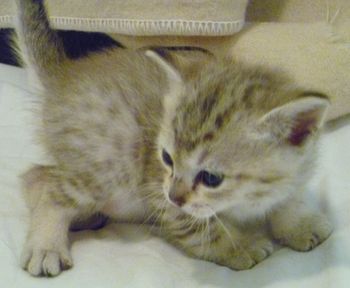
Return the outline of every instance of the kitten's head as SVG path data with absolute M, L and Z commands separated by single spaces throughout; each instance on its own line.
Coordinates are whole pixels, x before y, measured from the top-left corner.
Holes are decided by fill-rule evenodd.
M 246 68 L 229 60 L 216 60 L 212 58 L 200 62 L 200 68 L 187 74 L 178 72 L 168 55 L 164 60 L 164 53 L 147 52 L 165 71 L 169 80 L 169 92 L 164 101 L 164 117 L 158 140 L 159 157 L 166 170 L 163 187 L 165 195 L 169 202 L 186 212 L 198 218 L 210 217 L 215 213 L 225 211 L 241 219 L 261 216 L 301 187 L 310 174 L 318 131 L 322 125 L 329 102 L 322 94 L 303 91 L 279 75 L 253 68 Z

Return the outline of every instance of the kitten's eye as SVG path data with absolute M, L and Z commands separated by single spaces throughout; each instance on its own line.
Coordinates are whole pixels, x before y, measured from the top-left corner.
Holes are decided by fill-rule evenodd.
M 202 171 L 199 172 L 196 177 L 196 181 L 200 182 L 206 186 L 209 187 L 213 188 L 217 187 L 221 184 L 223 180 L 223 176 L 210 173 L 207 171 L 202 170 Z
M 170 154 L 166 152 L 164 148 L 162 151 L 162 158 L 165 164 L 169 166 L 173 167 L 173 161 L 170 155 L 168 155 Z

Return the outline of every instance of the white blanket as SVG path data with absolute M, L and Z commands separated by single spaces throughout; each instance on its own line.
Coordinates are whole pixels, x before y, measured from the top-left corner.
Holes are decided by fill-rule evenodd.
M 18 68 L 0 65 L 0 287 L 31 287 L 35 288 L 48 287 L 54 288 L 81 287 L 87 288 L 122 287 L 158 288 L 233 287 L 277 287 L 320 288 L 327 287 L 350 288 L 350 124 L 337 125 L 337 129 L 331 129 L 322 137 L 318 170 L 310 186 L 312 191 L 309 198 L 312 205 L 318 205 L 329 214 L 335 226 L 332 236 L 323 244 L 312 252 L 302 253 L 285 248 L 275 252 L 272 256 L 249 271 L 238 272 L 210 263 L 189 258 L 162 240 L 150 235 L 145 227 L 129 225 L 112 224 L 99 231 L 87 231 L 72 234 L 72 250 L 75 266 L 70 270 L 53 279 L 39 279 L 31 277 L 19 267 L 19 256 L 28 225 L 28 213 L 22 200 L 17 176 L 31 164 L 45 161 L 44 155 L 33 139 L 35 128 L 32 111 L 35 106 L 35 95 L 29 92 L 25 72 Z

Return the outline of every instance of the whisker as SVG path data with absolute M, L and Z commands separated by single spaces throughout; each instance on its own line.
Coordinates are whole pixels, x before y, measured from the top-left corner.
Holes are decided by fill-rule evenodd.
M 206 247 L 206 241 L 205 237 L 206 229 L 206 222 L 201 219 L 198 219 L 197 222 L 199 222 L 198 227 L 196 230 L 196 234 L 199 234 L 200 240 L 200 244 L 199 242 L 200 248 L 200 254 L 204 255 L 204 251 Z
M 141 201 L 153 199 L 156 200 L 154 199 L 159 199 L 164 198 L 163 195 L 158 192 L 153 192 L 155 193 L 146 193 L 149 195 L 146 195 L 138 199 Z
M 161 232 L 162 231 L 163 217 L 166 210 L 168 204 L 166 198 L 159 206 L 160 209 L 158 210 L 157 208 L 156 212 L 159 212 L 153 222 L 151 226 L 151 230 L 155 228 L 156 224 L 158 227 L 158 223 L 157 223 L 159 219 L 161 220 L 159 224 L 159 228 L 160 228 L 159 232 Z
M 195 217 L 192 215 L 190 215 L 190 217 L 188 221 L 191 223 L 190 228 L 189 226 L 188 231 L 190 231 L 193 227 L 199 220 Z
M 228 229 L 221 220 L 215 212 L 213 215 L 223 229 L 226 234 L 228 237 L 231 243 L 233 248 L 236 249 L 236 245 L 235 242 L 232 237 Z
M 210 227 L 210 217 L 208 217 L 206 218 L 207 228 L 207 236 L 208 244 L 207 251 L 209 252 L 212 246 L 211 244 L 212 244 L 211 230 Z
M 339 15 L 341 11 L 341 8 L 338 8 L 335 13 L 331 20 L 330 20 L 329 24 L 334 24 Z
M 329 24 L 330 24 L 330 7 L 329 0 L 326 0 L 326 23 Z
M 161 210 L 160 221 L 160 232 L 162 232 L 164 221 L 164 215 L 167 209 L 166 210 L 168 203 L 168 201 L 166 200 L 164 200 L 164 207 L 162 211 Z
M 207 217 L 206 220 L 206 225 L 207 239 L 209 243 L 210 246 L 211 241 L 210 228 L 210 224 L 209 219 L 211 218 Z

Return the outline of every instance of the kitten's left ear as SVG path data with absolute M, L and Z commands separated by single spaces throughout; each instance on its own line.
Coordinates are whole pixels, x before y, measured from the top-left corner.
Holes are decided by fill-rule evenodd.
M 155 49 L 146 50 L 145 55 L 151 58 L 154 62 L 158 64 L 160 68 L 164 71 L 167 77 L 169 88 L 171 91 L 175 91 L 183 86 L 183 80 L 179 72 L 175 67 L 173 58 L 169 52 L 164 50 L 165 49 L 161 49 L 153 48 Z
M 167 77 L 169 83 L 170 89 L 178 87 L 186 81 L 195 75 L 200 71 L 202 66 L 208 61 L 212 61 L 215 57 L 212 53 L 205 49 L 198 47 L 181 46 L 177 47 L 150 47 L 146 49 L 145 55 L 149 57 L 158 64 L 160 68 L 164 71 Z M 140 49 L 145 51 L 145 48 Z
M 303 98 L 298 99 L 274 109 L 262 117 L 259 122 L 259 127 L 263 130 L 265 135 L 268 134 L 279 141 L 286 142 L 290 145 L 295 146 L 301 146 L 316 132 L 322 127 L 325 117 L 327 109 L 330 103 L 327 97 L 322 94 L 315 92 L 306 92 L 302 94 Z

